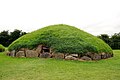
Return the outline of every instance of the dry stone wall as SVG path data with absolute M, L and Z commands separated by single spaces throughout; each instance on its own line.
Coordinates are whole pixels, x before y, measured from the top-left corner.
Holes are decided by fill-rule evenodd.
M 98 53 L 93 53 L 89 52 L 83 55 L 77 54 L 62 53 L 55 53 L 54 50 L 53 52 L 51 48 L 48 48 L 50 49 L 46 48 L 47 49 L 49 50 L 45 50 L 50 52 L 47 52 L 43 51 L 42 47 L 44 46 L 40 45 L 38 47 L 32 50 L 30 50 L 26 48 L 21 48 L 20 50 L 16 51 L 14 50 L 10 52 L 7 52 L 7 55 L 13 57 L 24 57 L 31 58 L 35 57 L 46 58 L 54 58 L 58 59 L 73 60 L 87 60 L 85 61 L 96 60 L 106 59 L 114 56 L 112 55 L 114 54 L 103 53 L 105 52 L 101 53 L 97 54 Z

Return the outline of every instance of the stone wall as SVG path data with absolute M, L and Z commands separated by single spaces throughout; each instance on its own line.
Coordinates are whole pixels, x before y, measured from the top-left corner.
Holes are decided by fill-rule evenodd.
M 27 48 L 22 48 L 17 51 L 14 50 L 10 52 L 7 52 L 7 55 L 13 57 L 24 57 L 31 58 L 35 57 L 46 58 L 54 58 L 58 59 L 73 60 L 88 60 L 86 61 L 93 60 L 97 60 L 106 59 L 114 56 L 112 55 L 114 54 L 103 53 L 105 52 L 101 53 L 97 54 L 98 53 L 91 53 L 89 52 L 83 55 L 65 53 L 57 53 L 53 52 L 51 48 L 49 48 L 49 52 L 46 52 L 42 51 L 43 46 L 41 45 L 38 46 L 38 47 L 32 50 L 30 50 Z

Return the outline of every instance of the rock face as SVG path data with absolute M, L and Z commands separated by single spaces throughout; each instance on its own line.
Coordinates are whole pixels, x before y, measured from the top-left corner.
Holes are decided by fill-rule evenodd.
M 30 58 L 34 57 L 38 57 L 38 53 L 36 51 L 30 50 L 26 50 L 26 57 Z
M 16 53 L 16 57 L 25 57 L 25 55 L 24 51 L 19 51 Z
M 6 55 L 13 57 L 26 57 L 31 58 L 35 57 L 46 58 L 54 58 L 58 59 L 73 60 L 87 60 L 85 61 L 96 60 L 104 59 L 108 58 L 113 57 L 113 54 L 103 53 L 105 52 L 101 53 L 97 54 L 99 53 L 93 53 L 89 52 L 84 54 L 73 54 L 65 53 L 67 54 L 63 53 L 57 53 L 53 52 L 51 48 L 41 45 L 38 45 L 38 47 L 31 50 L 30 50 L 26 48 L 22 48 L 17 51 L 14 50 L 10 52 L 7 52 Z

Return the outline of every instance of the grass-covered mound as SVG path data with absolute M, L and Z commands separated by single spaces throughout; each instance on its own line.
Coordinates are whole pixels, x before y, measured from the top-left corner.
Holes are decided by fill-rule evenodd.
M 5 47 L 1 44 L 0 45 L 0 52 L 1 52 L 5 51 Z
M 39 45 L 40 44 L 41 44 L 51 47 L 55 52 L 68 53 L 75 53 L 80 54 L 89 52 L 100 53 L 104 52 L 107 53 L 112 53 L 112 49 L 105 43 L 100 39 L 99 39 L 96 37 L 92 35 L 77 28 L 76 27 L 63 24 L 59 24 L 57 25 L 51 25 L 38 30 L 32 32 L 21 37 L 15 41 L 8 47 L 9 51 L 15 50 L 19 50 L 21 48 L 27 48 L 32 49 Z

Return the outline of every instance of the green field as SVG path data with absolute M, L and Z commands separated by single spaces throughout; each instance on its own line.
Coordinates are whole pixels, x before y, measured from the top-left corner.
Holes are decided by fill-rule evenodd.
M 114 57 L 109 59 L 97 61 L 86 62 L 78 61 L 68 61 L 62 60 L 50 59 L 32 58 L 15 58 L 7 56 L 3 53 L 0 53 L 0 80 L 120 80 L 120 50 L 114 50 Z

